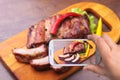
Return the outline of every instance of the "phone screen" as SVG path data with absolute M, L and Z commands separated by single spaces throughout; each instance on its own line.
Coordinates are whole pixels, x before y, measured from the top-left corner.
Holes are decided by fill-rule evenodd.
M 91 63 L 91 61 L 90 57 L 94 55 L 96 48 L 95 44 L 91 41 L 86 39 L 53 39 L 55 40 L 51 40 L 49 44 L 49 60 L 51 65 L 60 66 L 85 66 Z M 92 61 L 93 63 L 93 60 Z

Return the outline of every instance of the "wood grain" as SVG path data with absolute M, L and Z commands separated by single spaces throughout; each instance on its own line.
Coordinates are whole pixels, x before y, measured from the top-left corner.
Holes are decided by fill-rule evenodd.
M 26 42 L 27 34 L 27 30 L 24 31 L 14 36 L 0 44 L 0 55 L 2 59 L 5 63 L 10 69 L 13 74 L 15 74 L 16 77 L 20 80 L 42 80 L 40 79 L 45 80 L 60 80 L 65 78 L 69 76 L 80 69 L 82 68 L 80 67 L 74 67 L 69 71 L 65 73 L 60 75 L 56 74 L 51 70 L 42 72 L 35 71 L 35 70 L 31 68 L 31 66 L 25 64 L 19 63 L 17 62 L 12 53 L 12 49 L 16 48 L 17 47 L 21 47 L 25 46 Z M 104 32 L 107 34 L 116 42 L 117 42 L 120 36 L 120 22 L 118 18 L 115 13 L 108 8 L 102 5 L 96 3 L 86 2 L 80 2 L 82 3 L 75 4 L 68 7 L 62 10 L 55 14 L 62 14 L 67 12 L 71 10 L 71 8 L 77 7 L 82 9 L 83 10 L 89 10 L 91 11 L 96 15 L 103 18 L 104 23 L 108 25 L 111 29 L 111 31 L 109 32 Z

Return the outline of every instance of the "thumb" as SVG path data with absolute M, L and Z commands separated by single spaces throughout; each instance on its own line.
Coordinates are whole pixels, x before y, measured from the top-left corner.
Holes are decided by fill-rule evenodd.
M 83 67 L 83 70 L 86 70 L 94 72 L 101 75 L 105 75 L 106 77 L 106 72 L 103 67 L 102 67 L 98 65 L 90 65 Z

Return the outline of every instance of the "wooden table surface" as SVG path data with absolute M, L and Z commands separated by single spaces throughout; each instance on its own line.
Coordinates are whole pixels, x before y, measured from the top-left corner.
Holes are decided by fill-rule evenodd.
M 0 0 L 0 42 L 1 42 L 13 36 L 27 28 L 31 25 L 34 24 L 44 18 L 48 18 L 47 17 L 72 4 L 83 1 L 88 1 L 97 2 L 105 5 L 112 9 L 120 18 L 120 0 Z M 87 71 L 78 71 L 78 72 L 68 78 L 67 80 L 100 80 L 108 80 L 108 79 L 104 77 L 94 73 Z M 4 67 L 0 61 L 0 80 L 14 80 L 14 78 L 8 72 Z

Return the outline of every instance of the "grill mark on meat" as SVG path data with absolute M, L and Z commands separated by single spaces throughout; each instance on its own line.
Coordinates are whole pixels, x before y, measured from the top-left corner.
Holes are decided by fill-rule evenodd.
M 47 48 L 43 43 L 42 45 L 36 48 L 28 49 L 18 48 L 13 50 L 13 55 L 14 53 L 16 60 L 17 58 L 17 61 L 25 63 L 29 63 L 30 61 L 31 60 L 37 58 L 41 58 L 47 56 Z
M 44 26 L 45 21 L 43 19 L 42 22 L 41 20 L 39 24 L 35 24 L 35 25 L 29 28 L 29 30 L 27 40 L 27 48 L 29 48 L 38 47 L 40 44 L 45 43 L 45 24 Z

